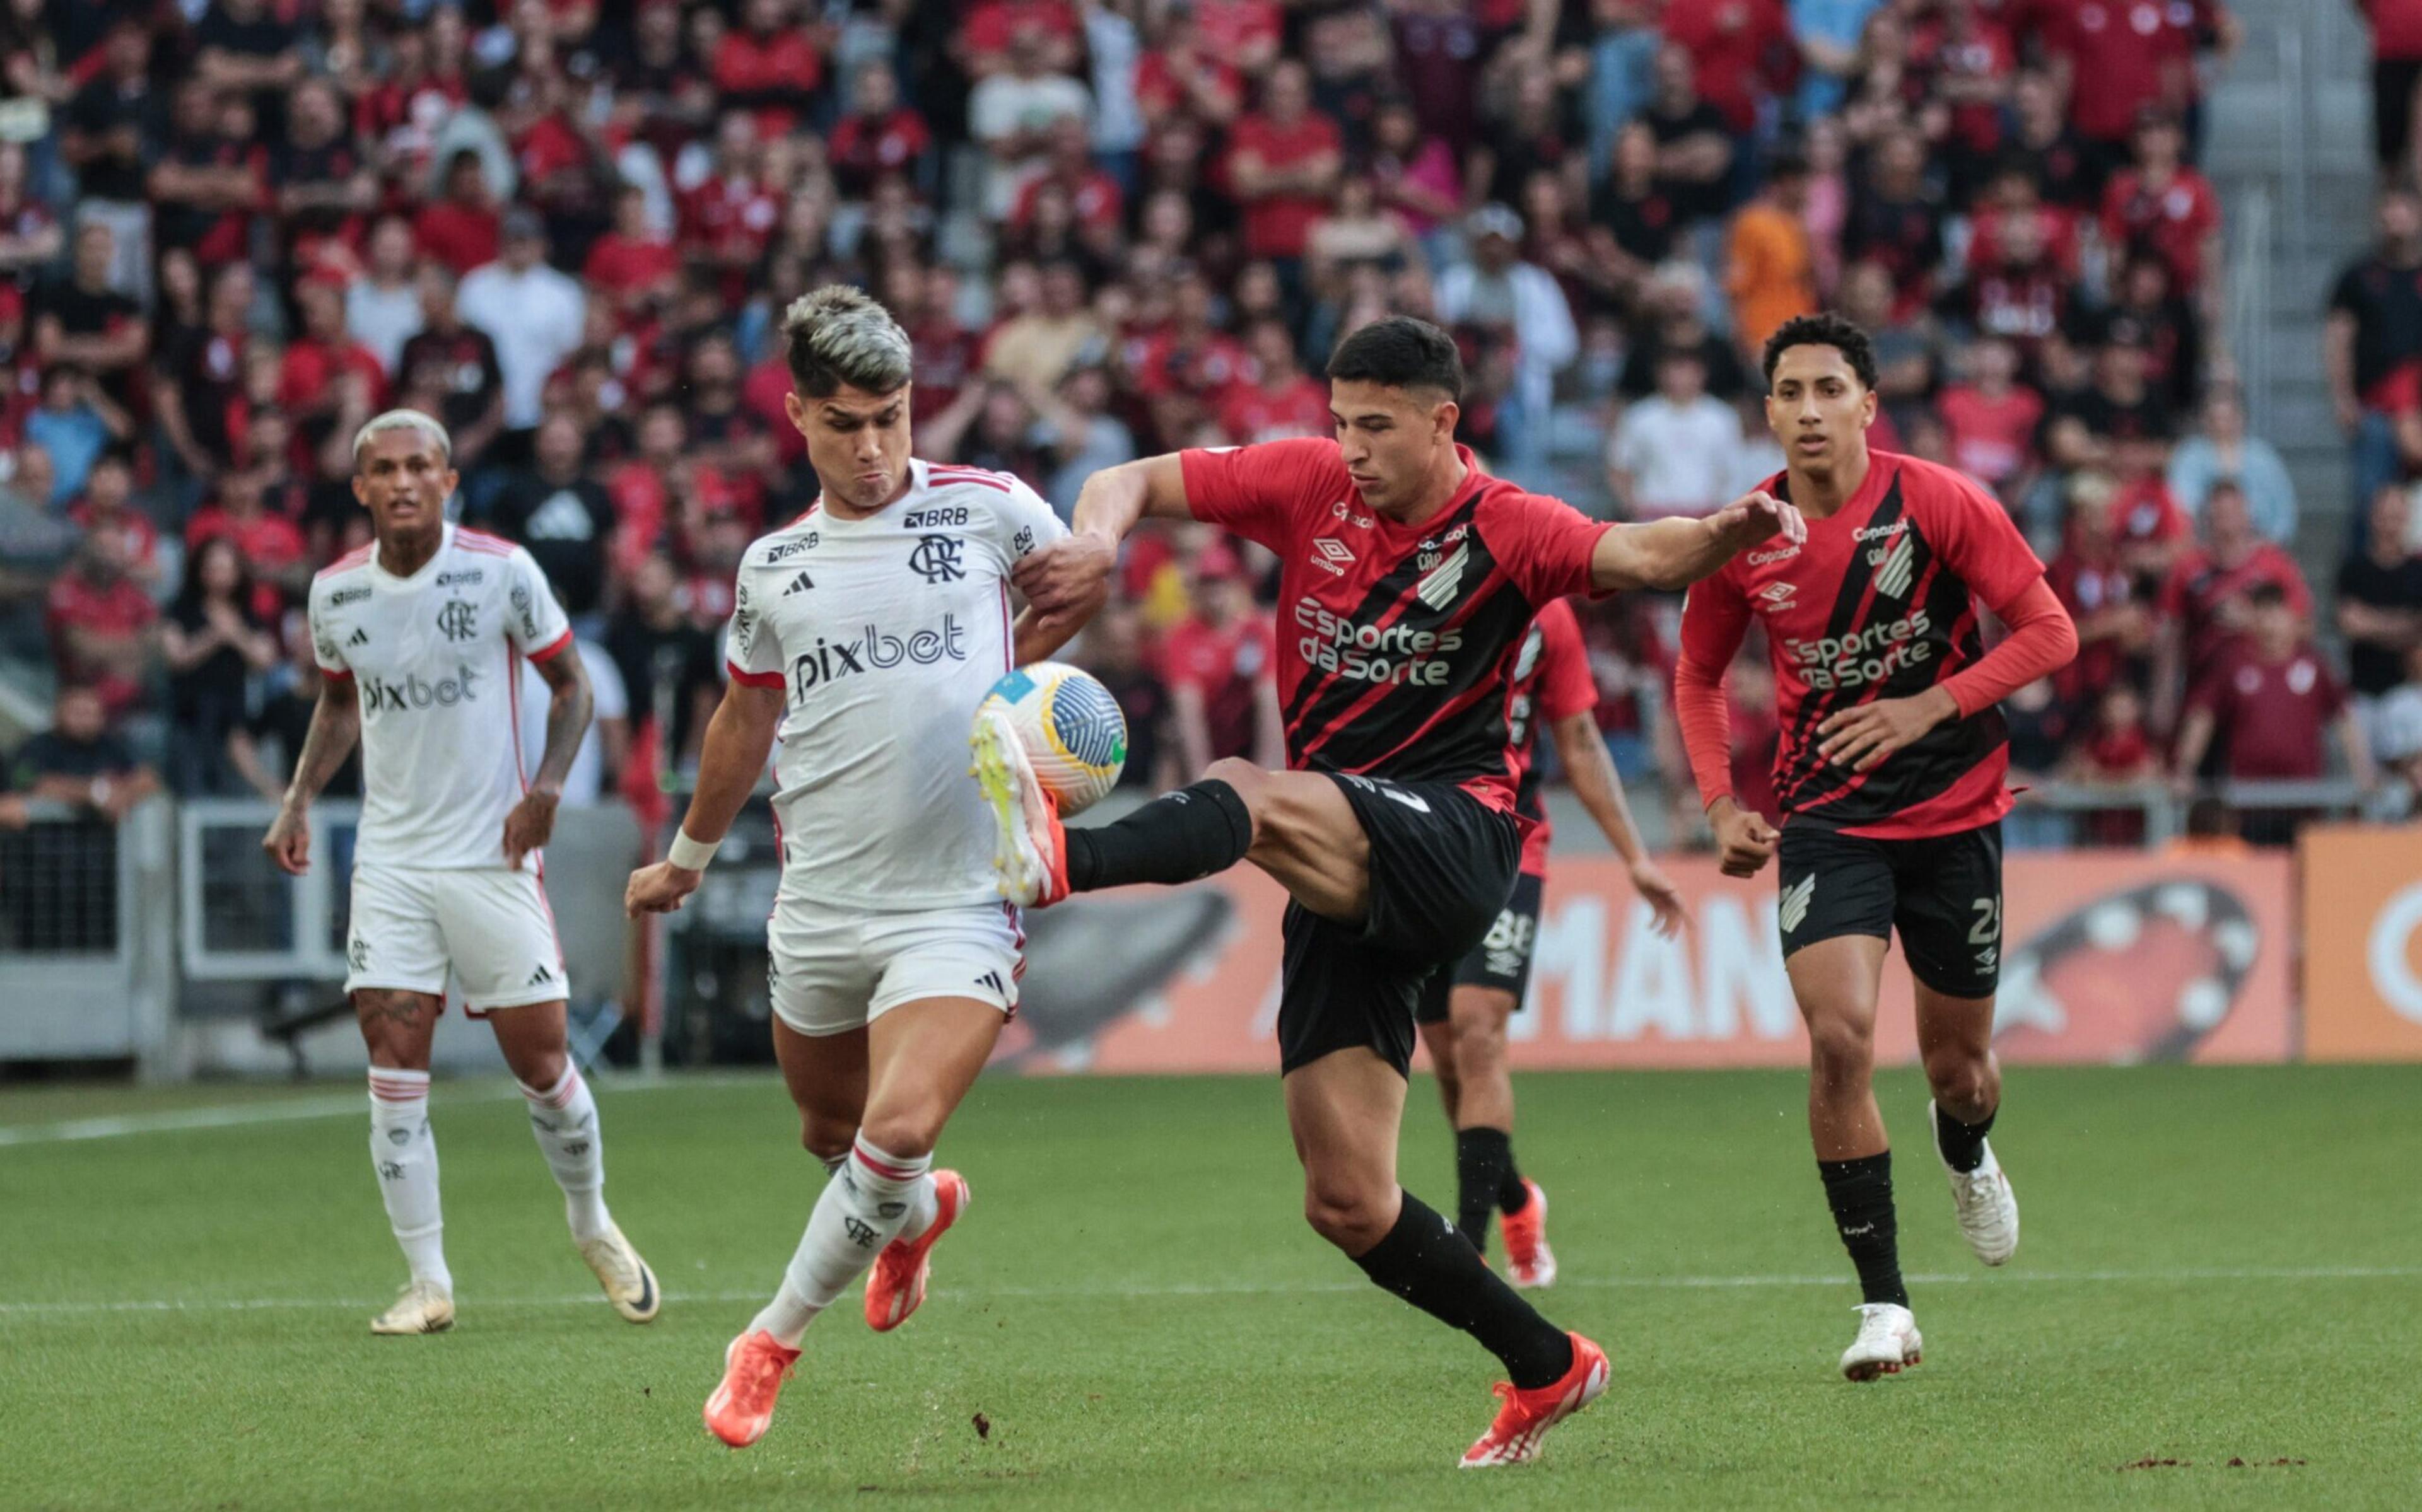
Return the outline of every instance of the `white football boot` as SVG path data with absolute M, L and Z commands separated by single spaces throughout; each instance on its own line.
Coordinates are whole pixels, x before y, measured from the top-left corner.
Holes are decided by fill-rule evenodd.
M 414 1281 L 404 1287 L 395 1302 L 370 1321 L 370 1331 L 377 1335 L 408 1335 L 443 1333 L 453 1327 L 456 1310 L 449 1293 L 429 1281 Z
M 1862 1320 L 1856 1339 L 1841 1357 L 1841 1371 L 1849 1380 L 1864 1382 L 1922 1363 L 1922 1339 L 1910 1308 L 1889 1302 L 1861 1304 Z
M 1943 1162 L 1954 1197 L 1958 1227 L 1976 1256 L 1986 1267 L 2003 1266 L 2014 1254 L 2020 1239 L 2020 1215 L 2013 1192 L 1987 1140 L 1983 1146 L 1981 1162 L 1974 1172 L 1960 1173 Z M 1935 1102 L 1927 1104 L 1928 1127 L 1935 1133 L 1938 1160 L 1942 1160 Z
M 1026 907 L 1045 907 L 1069 896 L 1064 833 L 1056 803 L 1043 786 L 1006 710 L 989 706 L 978 711 L 970 740 L 974 759 L 971 770 L 995 820 L 996 852 L 994 859 L 999 892 L 1011 902 Z
M 661 1303 L 661 1294 L 654 1274 L 617 1226 L 610 1224 L 603 1235 L 578 1243 L 579 1252 L 599 1281 L 608 1300 L 621 1317 L 633 1323 L 646 1323 L 655 1318 Z

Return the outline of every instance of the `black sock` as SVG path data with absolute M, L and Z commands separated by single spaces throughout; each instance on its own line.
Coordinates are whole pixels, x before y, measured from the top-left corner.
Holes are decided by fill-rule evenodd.
M 1893 1302 L 1907 1307 L 1909 1299 L 1900 1275 L 1896 1251 L 1896 1223 L 1892 1192 L 1889 1150 L 1872 1156 L 1846 1161 L 1818 1161 L 1819 1171 L 1838 1231 L 1857 1270 L 1865 1302 Z
M 1963 1173 L 1974 1172 L 1981 1163 L 1984 1153 L 1984 1143 L 1993 1125 L 1999 1108 L 1989 1113 L 1981 1122 L 1972 1125 L 1960 1122 L 1937 1106 L 1934 1111 L 1934 1133 L 1939 1152 L 1953 1171 Z
M 1506 1174 L 1513 1168 L 1509 1135 L 1503 1130 L 1482 1127 L 1457 1130 L 1456 1152 L 1458 1180 L 1457 1227 L 1475 1249 L 1486 1255 L 1489 1217 L 1500 1197 Z
M 1513 1159 L 1509 1142 L 1505 1172 L 1498 1189 L 1497 1204 L 1501 1212 L 1509 1215 L 1521 1211 L 1530 1202 L 1530 1190 Z
M 1439 1214 L 1406 1192 L 1399 1219 L 1387 1235 L 1356 1261 L 1374 1283 L 1445 1323 L 1469 1333 L 1502 1361 L 1516 1388 L 1532 1389 L 1555 1382 L 1572 1368 L 1572 1351 L 1568 1336 L 1542 1317 L 1481 1260 L 1478 1253 Z
M 1253 833 L 1250 815 L 1233 787 L 1222 781 L 1208 778 L 1149 802 L 1117 821 L 1091 829 L 1066 829 L 1067 874 L 1072 892 L 1142 882 L 1172 884 L 1195 881 L 1235 865 L 1250 849 Z

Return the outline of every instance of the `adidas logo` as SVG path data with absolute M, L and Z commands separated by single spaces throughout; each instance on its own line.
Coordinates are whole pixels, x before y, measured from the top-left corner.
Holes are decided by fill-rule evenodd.
M 348 640 L 346 645 L 355 647 L 367 645 L 369 639 L 365 629 L 357 627 Z
M 814 586 L 810 574 L 805 570 L 800 570 L 783 591 L 781 597 L 788 597 Z
M 527 980 L 527 986 L 536 986 L 552 982 L 555 978 L 549 967 L 542 962 L 536 969 Z
M 1785 890 L 1780 898 L 1779 922 L 1781 930 L 1785 936 L 1796 930 L 1804 920 L 1813 897 L 1815 876 L 1811 873 L 1797 884 Z
M 1006 989 L 998 972 L 988 971 L 976 977 L 977 985 L 985 988 L 998 994 L 1006 996 Z

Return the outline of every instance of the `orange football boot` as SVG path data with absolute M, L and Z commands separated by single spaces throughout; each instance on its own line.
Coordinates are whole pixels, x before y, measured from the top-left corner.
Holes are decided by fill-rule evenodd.
M 877 1333 L 895 1329 L 918 1309 L 926 1296 L 931 1269 L 930 1252 L 939 1239 L 967 1208 L 972 1191 L 961 1174 L 946 1169 L 932 1172 L 939 1211 L 932 1225 L 916 1239 L 893 1239 L 879 1255 L 865 1286 L 864 1307 L 867 1324 Z
M 727 1370 L 721 1382 L 706 1402 L 702 1419 L 714 1435 L 733 1448 L 753 1445 L 767 1430 L 780 1391 L 801 1351 L 781 1346 L 769 1333 L 760 1330 L 734 1338 L 727 1348 Z
M 1554 1383 L 1524 1391 L 1502 1381 L 1492 1388 L 1502 1403 L 1490 1427 L 1463 1456 L 1459 1468 L 1486 1468 L 1527 1462 L 1537 1457 L 1545 1432 L 1596 1399 L 1607 1387 L 1611 1368 L 1607 1355 L 1597 1345 L 1576 1333 L 1569 1334 L 1574 1359 L 1566 1374 Z

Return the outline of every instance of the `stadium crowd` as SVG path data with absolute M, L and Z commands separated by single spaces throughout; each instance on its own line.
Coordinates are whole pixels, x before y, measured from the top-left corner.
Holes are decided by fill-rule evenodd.
M 2422 778 L 2422 581 L 2403 485 L 2422 463 L 2422 208 L 2402 189 L 2383 196 L 2380 242 L 2333 296 L 2331 357 L 2366 495 L 2332 599 L 2347 658 L 2314 643 L 2316 594 L 2289 551 L 2305 510 L 2275 449 L 2253 434 L 2217 336 L 2224 209 L 2194 164 L 2206 83 L 2235 41 L 2218 0 L 191 0 L 149 6 L 9 0 L 0 12 L 0 649 L 55 667 L 57 726 L 16 754 L 6 787 L 118 811 L 157 779 L 181 793 L 276 792 L 309 713 L 316 678 L 298 607 L 312 570 L 367 538 L 348 486 L 354 429 L 386 406 L 425 408 L 452 429 L 465 519 L 526 544 L 553 579 L 599 682 L 600 734 L 569 798 L 618 790 L 660 815 L 661 774 L 693 756 L 722 674 L 717 641 L 741 549 L 812 497 L 776 332 L 789 299 L 836 278 L 877 291 L 915 335 L 918 453 L 1018 474 L 1065 510 L 1089 472 L 1145 452 L 1324 431 L 1323 355 L 1344 333 L 1389 310 L 1433 317 L 1457 335 L 1472 377 L 1462 430 L 1496 471 L 1618 518 L 1706 511 L 1780 466 L 1757 409 L 1759 343 L 1791 315 L 1831 304 L 1874 332 L 1882 369 L 1878 444 L 1957 465 L 1994 491 L 2036 541 L 2085 643 L 2077 664 L 2010 709 L 2020 769 L 2089 781 L 2321 775 L 2333 760 Z M 1159 787 L 1223 754 L 1278 758 L 1267 556 L 1197 528 L 1147 538 L 1124 565 L 1125 594 L 1080 647 L 1131 716 L 1131 781 Z M 1663 775 L 1686 836 L 1698 826 L 1664 709 L 1675 604 L 1622 597 L 1585 614 L 1607 739 L 1627 776 Z M 1735 669 L 1740 792 L 1762 793 L 1774 731 L 1762 653 Z M 2080 837 L 2127 842 L 2133 815 L 2092 816 Z

